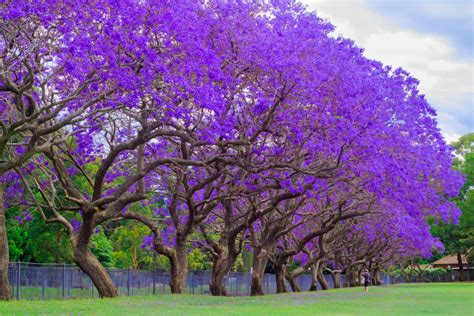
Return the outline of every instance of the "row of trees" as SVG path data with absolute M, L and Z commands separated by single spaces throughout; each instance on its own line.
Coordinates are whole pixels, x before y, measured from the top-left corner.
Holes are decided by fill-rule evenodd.
M 212 258 L 211 294 L 226 295 L 223 280 L 245 248 L 252 252 L 252 295 L 262 295 L 262 277 L 268 261 L 275 267 L 279 293 L 285 291 L 285 277 L 296 291 L 295 276 L 312 267 L 315 281 L 322 282 L 321 271 L 327 267 L 337 279 L 343 269 L 352 285 L 365 265 L 377 275 L 382 267 L 415 255 L 426 256 L 442 244 L 432 236 L 426 220 L 429 216 L 447 222 L 456 222 L 460 213 L 450 198 L 456 196 L 463 178 L 451 168 L 451 154 L 436 125 L 435 112 L 417 89 L 417 81 L 405 71 L 388 67 L 362 56 L 363 51 L 349 40 L 331 35 L 333 27 L 295 1 L 137 1 L 103 1 L 100 6 L 89 1 L 4 1 L 0 6 L 0 175 L 3 184 L 0 194 L 0 298 L 9 299 L 8 272 L 8 244 L 4 213 L 11 209 L 21 212 L 21 221 L 37 217 L 45 223 L 61 225 L 67 233 L 75 262 L 93 281 L 102 298 L 118 295 L 110 277 L 91 249 L 91 238 L 105 227 L 120 227 L 131 220 L 149 229 L 144 245 L 169 260 L 172 293 L 184 293 L 190 244 Z M 294 261 L 300 262 L 300 269 L 288 270 Z

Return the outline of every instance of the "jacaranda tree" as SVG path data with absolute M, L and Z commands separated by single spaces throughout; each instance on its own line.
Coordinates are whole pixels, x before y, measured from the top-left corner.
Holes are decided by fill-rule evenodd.
M 402 69 L 394 69 L 364 57 L 362 50 L 349 40 L 331 35 L 333 26 L 295 1 L 168 0 L 82 1 L 4 1 L 0 6 L 0 112 L 1 118 L 0 173 L 7 191 L 0 190 L 0 299 L 10 298 L 7 279 L 8 253 L 4 215 L 9 205 L 23 205 L 25 211 L 35 210 L 45 222 L 60 223 L 68 232 L 76 264 L 90 276 L 102 297 L 115 297 L 118 291 L 100 261 L 91 253 L 90 240 L 99 227 L 112 221 L 131 220 L 144 224 L 150 231 L 144 246 L 168 258 L 171 269 L 170 287 L 173 293 L 185 293 L 189 249 L 194 245 L 207 251 L 213 262 L 210 290 L 213 295 L 225 295 L 224 276 L 231 270 L 245 246 L 253 249 L 252 295 L 263 295 L 262 279 L 267 261 L 276 267 L 279 292 L 285 291 L 285 277 L 296 291 L 295 278 L 302 269 L 290 273 L 286 267 L 294 260 L 314 269 L 316 280 L 323 264 L 333 271 L 345 269 L 352 283 L 363 265 L 370 265 L 374 271 L 395 258 L 394 249 L 402 256 L 427 255 L 433 244 L 430 240 L 419 251 L 411 250 L 421 232 L 427 233 L 426 219 L 430 216 L 448 222 L 457 220 L 459 212 L 449 198 L 457 195 L 462 179 L 451 168 L 451 154 L 437 128 L 435 112 L 417 89 L 418 82 Z M 387 221 L 392 220 L 401 229 L 387 229 Z

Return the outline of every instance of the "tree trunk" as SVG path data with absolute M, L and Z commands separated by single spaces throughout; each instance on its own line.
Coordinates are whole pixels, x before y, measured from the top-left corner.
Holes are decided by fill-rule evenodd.
M 340 288 L 341 282 L 341 271 L 339 270 L 333 270 L 331 273 L 332 279 L 333 277 L 334 288 L 336 289 Z
M 380 286 L 382 283 L 381 281 L 380 270 L 377 268 L 373 270 L 373 273 L 372 284 L 376 286 Z
M 176 241 L 175 252 L 173 257 L 170 261 L 170 269 L 171 271 L 169 284 L 171 289 L 172 294 L 186 294 L 186 285 L 188 269 L 188 258 L 186 248 L 186 243 L 184 239 L 179 239 Z
M 221 237 L 218 247 L 218 256 L 214 258 L 210 283 L 210 291 L 212 295 L 217 296 L 227 296 L 227 291 L 224 282 L 225 277 L 231 270 L 233 266 L 236 261 L 241 249 L 235 245 L 236 241 L 236 235 L 230 235 L 224 232 Z
M 277 289 L 277 293 L 286 293 L 287 291 L 286 283 L 285 280 L 286 270 L 286 266 L 284 265 L 280 265 L 276 264 L 275 266 L 274 264 Z
M 318 289 L 318 283 L 317 272 L 314 271 L 314 269 L 311 269 L 311 283 L 309 289 L 309 291 L 317 291 Z
M 350 287 L 351 279 L 350 281 L 351 277 L 351 273 L 350 269 L 346 268 L 345 271 L 345 278 L 344 282 L 345 281 L 343 286 L 346 287 Z
M 227 294 L 226 288 L 224 284 L 224 279 L 228 272 L 228 271 L 225 267 L 221 266 L 215 266 L 212 271 L 211 278 L 209 286 L 210 286 L 210 291 L 211 295 L 216 296 L 226 296 Z
M 313 264 L 311 268 L 311 284 L 309 290 L 310 291 L 317 291 L 318 287 L 318 274 L 320 262 L 320 260 L 319 260 Z
M 321 271 L 318 271 L 317 274 L 317 279 L 321 285 L 321 287 L 323 290 L 327 290 L 329 289 L 329 285 L 325 277 Z
M 259 248 L 255 248 L 254 251 L 252 270 L 251 291 L 251 296 L 260 296 L 264 295 L 263 284 L 264 273 L 267 261 L 268 261 L 268 253 L 266 249 Z
M 362 268 L 357 270 L 356 270 L 354 282 L 355 282 L 355 286 L 360 286 L 364 284 L 361 282 L 362 278 Z M 373 274 L 371 275 L 373 276 Z M 373 277 L 371 278 L 373 279 Z
M 83 218 L 83 223 L 76 240 L 71 239 L 75 264 L 76 263 L 81 269 L 81 270 L 87 274 L 94 284 L 98 292 L 100 297 L 105 298 L 115 297 L 119 295 L 115 285 L 106 270 L 100 262 L 89 249 L 89 242 L 95 227 L 93 215 L 85 216 Z
M 6 211 L 4 203 L 3 194 L 3 187 L 0 183 L 0 300 L 11 300 L 11 291 L 8 279 L 9 254 L 8 241 L 6 227 L 6 219 L 5 215 Z
M 462 256 L 461 252 L 457 252 L 457 258 L 459 270 L 459 281 L 463 281 L 465 280 L 464 273 L 464 266 L 462 260 Z
M 355 287 L 360 285 L 358 281 L 358 273 L 353 266 L 350 266 L 346 268 L 346 274 L 345 272 L 346 280 L 345 279 L 346 287 Z
M 351 269 L 351 273 L 349 274 L 350 278 L 350 282 L 349 286 L 351 287 L 355 287 L 360 286 L 360 282 L 358 277 L 358 273 L 355 269 Z
M 286 277 L 291 287 L 293 292 L 301 292 L 301 289 L 298 284 L 295 277 L 288 273 Z
M 223 247 L 222 250 L 223 250 L 219 255 L 214 261 L 213 264 L 211 277 L 210 284 L 210 291 L 212 295 L 217 296 L 226 296 L 227 292 L 224 283 L 224 279 L 230 270 L 235 260 L 234 256 L 230 257 L 226 247 Z
M 105 298 L 115 297 L 118 296 L 117 290 L 112 280 L 106 270 L 96 257 L 87 249 L 85 249 L 82 247 L 76 247 L 73 249 L 74 255 L 74 260 L 81 269 L 85 273 L 89 276 L 96 288 L 98 292 L 100 297 Z

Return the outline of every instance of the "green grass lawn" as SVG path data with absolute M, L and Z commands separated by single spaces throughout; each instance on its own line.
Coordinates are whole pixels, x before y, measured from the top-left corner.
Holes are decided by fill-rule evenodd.
M 128 315 L 132 316 L 157 315 L 215 315 L 219 316 L 228 315 L 322 315 L 474 315 L 474 283 L 434 283 L 430 284 L 415 284 L 378 287 L 371 287 L 369 293 L 364 293 L 361 288 L 344 289 L 314 292 L 293 293 L 260 297 L 216 297 L 197 295 L 168 295 L 123 297 L 112 299 L 87 299 L 36 301 L 23 301 L 0 303 L 0 315 L 111 315 L 115 316 Z

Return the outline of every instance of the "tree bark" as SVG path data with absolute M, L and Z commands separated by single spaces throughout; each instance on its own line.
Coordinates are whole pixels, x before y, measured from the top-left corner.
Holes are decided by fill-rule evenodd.
M 225 263 L 221 263 L 213 266 L 210 283 L 210 291 L 211 295 L 216 296 L 226 296 L 227 292 L 224 283 L 224 279 L 228 272 L 229 272 L 227 268 Z
M 286 277 L 288 281 L 293 292 L 301 292 L 301 289 L 298 284 L 295 277 L 293 275 L 289 274 L 288 273 Z
M 328 284 L 326 279 L 321 271 L 319 270 L 317 273 L 317 279 L 321 285 L 321 288 L 324 290 L 328 290 L 329 288 L 329 284 Z
M 355 287 L 360 285 L 358 281 L 358 273 L 355 269 L 354 266 L 350 266 L 346 268 L 346 274 L 345 272 L 346 280 L 345 279 L 346 287 Z
M 85 250 L 80 250 L 77 248 L 73 249 L 74 255 L 74 260 L 77 265 L 89 276 L 97 290 L 101 298 L 109 298 L 118 296 L 117 290 L 112 280 L 106 270 L 96 257 L 87 249 Z
M 259 248 L 255 248 L 254 251 L 252 270 L 251 291 L 251 296 L 264 296 L 263 283 L 264 273 L 265 269 L 268 259 L 268 253 L 266 249 Z
M 311 284 L 309 290 L 310 291 L 317 291 L 318 289 L 318 274 L 320 267 L 321 260 L 319 258 L 311 267 Z
M 372 284 L 376 286 L 380 286 L 382 284 L 381 279 L 380 273 L 380 269 L 377 268 L 373 270 L 373 273 Z
M 284 265 L 274 265 L 275 271 L 276 282 L 277 288 L 277 293 L 286 293 L 287 291 L 286 283 L 285 280 L 286 270 L 286 266 Z
M 335 289 L 339 289 L 341 285 L 341 271 L 339 270 L 334 270 L 330 272 L 333 279 L 334 287 Z
M 463 281 L 465 280 L 464 273 L 464 265 L 462 261 L 462 256 L 461 252 L 457 252 L 457 258 L 459 270 L 459 281 Z
M 236 242 L 237 234 L 232 234 L 228 232 L 223 232 L 220 239 L 219 243 L 213 246 L 217 254 L 213 259 L 213 264 L 210 283 L 210 291 L 212 295 L 217 296 L 227 296 L 227 291 L 224 282 L 225 277 L 231 270 L 238 256 L 242 249 L 236 246 Z
M 350 278 L 351 280 L 351 273 L 350 269 L 346 268 L 345 271 L 345 278 L 344 283 L 346 283 L 342 286 L 346 287 L 350 287 L 351 282 Z
M 188 271 L 188 258 L 186 248 L 186 243 L 184 239 L 177 239 L 174 253 L 173 258 L 170 258 L 170 270 L 171 270 L 169 283 L 171 290 L 172 294 L 186 294 L 186 283 Z
M 6 219 L 5 214 L 6 212 L 3 195 L 3 187 L 0 183 L 0 300 L 11 300 L 11 291 L 8 278 L 9 254 L 8 241 L 6 227 Z
M 349 286 L 351 287 L 355 287 L 360 286 L 360 284 L 358 276 L 358 271 L 354 269 L 351 269 L 349 276 L 350 276 L 349 278 L 350 282 Z
M 115 285 L 106 270 L 100 262 L 89 249 L 89 242 L 95 227 L 93 217 L 91 216 L 84 216 L 82 225 L 76 240 L 72 240 L 73 252 L 75 262 L 90 278 L 94 284 L 101 298 L 109 298 L 118 296 L 118 292 Z
M 221 252 L 218 257 L 214 260 L 213 265 L 210 283 L 210 291 L 212 295 L 217 296 L 226 296 L 227 292 L 224 283 L 224 279 L 226 275 L 227 275 L 236 259 L 236 256 L 229 254 L 227 247 L 221 247 Z
M 318 289 L 318 273 L 319 265 L 320 264 L 316 263 L 311 267 L 311 284 L 309 290 L 310 291 L 317 291 Z

